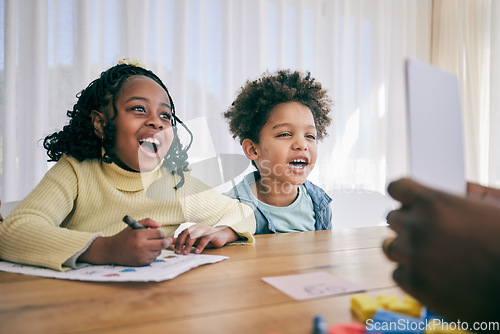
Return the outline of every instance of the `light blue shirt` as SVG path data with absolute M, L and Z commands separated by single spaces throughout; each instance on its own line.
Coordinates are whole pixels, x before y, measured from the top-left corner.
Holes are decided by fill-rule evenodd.
M 293 203 L 285 207 L 278 207 L 267 204 L 257 199 L 257 205 L 260 209 L 271 217 L 275 226 L 276 232 L 280 233 L 289 232 L 314 231 L 316 219 L 312 200 L 309 194 L 308 194 L 304 185 L 300 185 L 298 188 L 299 194 Z
M 254 212 L 257 224 L 255 234 L 260 234 L 277 233 L 273 222 L 273 218 L 259 207 L 256 199 L 253 195 L 251 189 L 250 184 L 254 182 L 260 178 L 259 172 L 255 171 L 246 175 L 243 180 L 236 185 L 224 195 L 237 199 L 241 202 L 251 207 Z M 303 185 L 311 199 L 313 204 L 313 208 L 315 216 L 315 230 L 328 230 L 332 228 L 332 212 L 329 204 L 332 200 L 321 188 L 306 180 Z

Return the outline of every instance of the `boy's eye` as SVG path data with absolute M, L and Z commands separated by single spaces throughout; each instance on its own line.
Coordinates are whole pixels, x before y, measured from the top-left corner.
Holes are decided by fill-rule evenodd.
M 313 140 L 316 140 L 316 136 L 314 135 L 307 135 L 306 137 Z
M 291 134 L 289 133 L 281 133 L 276 137 L 284 137 L 291 136 Z

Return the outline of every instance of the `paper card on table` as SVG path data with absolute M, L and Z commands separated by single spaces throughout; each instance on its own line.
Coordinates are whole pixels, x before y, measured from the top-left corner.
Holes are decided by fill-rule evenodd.
M 262 278 L 262 280 L 296 300 L 304 300 L 318 298 L 335 295 L 364 291 L 365 289 L 356 284 L 342 279 L 325 272 L 313 272 L 302 274 L 281 276 L 267 277 Z
M 0 270 L 9 272 L 54 278 L 85 281 L 116 282 L 131 282 L 129 281 L 142 282 L 153 281 L 157 282 L 171 279 L 191 269 L 205 264 L 209 264 L 218 262 L 228 258 L 225 256 L 198 254 L 178 255 L 171 251 L 163 250 L 154 262 L 147 266 L 137 267 L 132 267 L 113 265 L 92 265 L 82 268 L 62 272 L 40 267 L 26 265 L 4 261 L 0 261 Z

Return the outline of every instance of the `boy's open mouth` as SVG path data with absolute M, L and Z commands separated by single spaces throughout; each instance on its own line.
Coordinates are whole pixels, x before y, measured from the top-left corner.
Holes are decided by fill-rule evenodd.
M 161 145 L 160 141 L 158 139 L 151 137 L 149 137 L 138 141 L 140 145 L 140 146 L 145 150 L 151 153 L 155 154 L 158 152 L 159 148 Z
M 307 163 L 306 159 L 295 159 L 289 162 L 289 166 L 293 167 L 294 168 L 304 168 L 308 165 L 308 161 Z

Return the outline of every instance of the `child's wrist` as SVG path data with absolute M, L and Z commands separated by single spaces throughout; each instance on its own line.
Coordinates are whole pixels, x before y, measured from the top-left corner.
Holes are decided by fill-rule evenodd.
M 104 237 L 100 236 L 95 239 L 85 252 L 81 254 L 77 261 L 78 262 L 85 262 L 95 264 L 104 264 L 111 263 L 107 257 L 109 257 L 108 242 L 109 237 Z
M 227 238 L 226 244 L 229 243 L 236 241 L 240 239 L 240 235 L 234 231 L 231 227 L 226 227 L 222 230 L 226 233 L 226 240 Z

